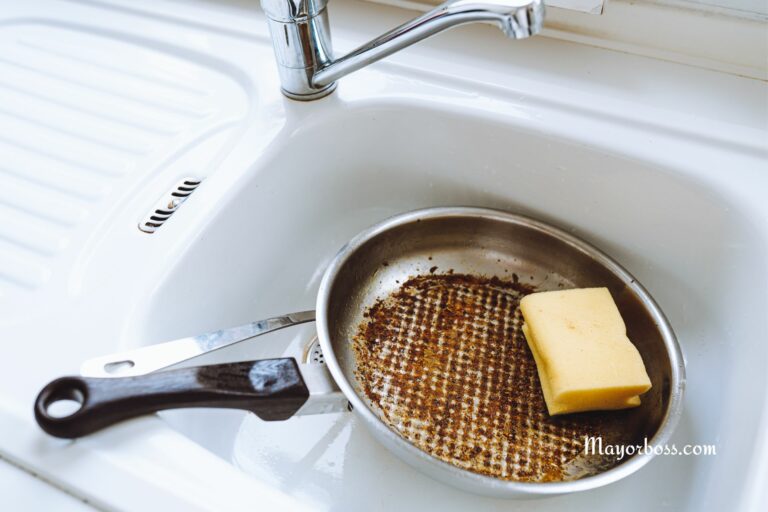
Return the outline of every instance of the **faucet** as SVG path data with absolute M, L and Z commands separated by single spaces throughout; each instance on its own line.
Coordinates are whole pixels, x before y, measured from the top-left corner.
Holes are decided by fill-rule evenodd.
M 426 38 L 453 27 L 476 22 L 496 25 L 511 39 L 520 39 L 534 35 L 540 31 L 544 17 L 544 0 L 449 0 L 430 11 L 380 36 L 337 59 L 333 55 L 327 11 L 327 0 L 260 0 L 267 17 L 280 77 L 282 91 L 289 98 L 306 101 L 322 98 L 335 90 L 338 79 Z

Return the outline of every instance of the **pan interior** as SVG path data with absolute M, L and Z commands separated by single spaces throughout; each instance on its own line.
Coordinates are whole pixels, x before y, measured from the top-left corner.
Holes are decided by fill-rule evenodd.
M 346 379 L 356 391 L 363 405 L 373 411 L 398 437 L 455 466 L 501 479 L 538 482 L 572 480 L 594 475 L 629 459 L 618 461 L 613 457 L 563 455 L 563 445 L 580 448 L 584 439 L 573 439 L 583 430 L 567 428 L 570 421 L 600 424 L 599 431 L 592 431 L 602 437 L 605 443 L 642 444 L 644 438 L 651 439 L 661 424 L 669 403 L 671 365 L 662 335 L 631 280 L 612 270 L 586 249 L 561 238 L 557 232 L 520 218 L 505 216 L 456 214 L 410 219 L 390 227 L 356 245 L 338 270 L 328 294 L 327 322 L 335 358 Z M 621 411 L 572 415 L 564 421 L 541 416 L 524 419 L 518 424 L 536 438 L 550 436 L 553 442 L 538 443 L 522 456 L 529 469 L 515 472 L 503 465 L 474 460 L 472 454 L 462 457 L 445 457 L 440 450 L 425 449 L 426 445 L 411 437 L 403 424 L 409 418 L 394 418 L 363 393 L 353 344 L 362 324 L 368 322 L 365 313 L 378 301 L 394 293 L 408 280 L 418 276 L 437 276 L 446 274 L 478 276 L 519 283 L 539 291 L 580 287 L 605 286 L 609 288 L 624 318 L 629 335 L 641 353 L 653 385 L 638 408 Z M 509 357 L 529 357 L 520 331 L 519 312 L 509 311 L 509 316 L 517 316 L 504 339 L 484 340 L 492 345 L 516 340 L 517 351 L 511 351 Z M 568 458 L 566 471 L 550 472 L 543 461 Z M 470 441 L 474 447 L 488 441 L 482 437 Z M 465 368 L 459 371 L 484 371 L 476 368 Z M 529 398 L 541 402 L 540 394 Z M 538 386 L 533 392 L 541 394 Z

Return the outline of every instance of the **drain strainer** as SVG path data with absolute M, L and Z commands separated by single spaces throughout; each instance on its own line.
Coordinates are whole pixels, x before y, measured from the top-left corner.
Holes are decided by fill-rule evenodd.
M 309 364 L 324 364 L 325 362 L 324 356 L 322 350 L 320 346 L 318 337 L 314 336 L 309 343 L 305 349 L 304 358 L 304 363 Z

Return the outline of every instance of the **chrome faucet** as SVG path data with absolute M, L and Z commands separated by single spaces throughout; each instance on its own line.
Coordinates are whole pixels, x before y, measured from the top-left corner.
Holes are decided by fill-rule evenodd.
M 261 4 L 267 16 L 283 92 L 288 97 L 299 100 L 314 100 L 330 94 L 335 88 L 338 79 L 430 36 L 459 25 L 478 22 L 496 25 L 510 38 L 519 39 L 534 35 L 540 31 L 544 17 L 543 0 L 449 0 L 430 11 L 382 35 L 339 58 L 334 60 L 327 11 L 327 0 L 261 0 Z

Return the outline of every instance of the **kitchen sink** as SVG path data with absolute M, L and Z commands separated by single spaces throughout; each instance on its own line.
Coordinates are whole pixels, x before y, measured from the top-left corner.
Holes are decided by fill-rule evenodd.
M 616 510 L 764 510 L 768 455 L 768 222 L 765 82 L 541 37 L 513 44 L 486 26 L 457 30 L 346 77 L 331 96 L 306 104 L 282 97 L 264 17 L 240 0 L 215 2 L 40 0 L 43 7 L 15 4 L 0 16 L 0 41 L 15 79 L 0 83 L 0 144 L 11 157 L 0 163 L 0 211 L 19 221 L 0 225 L 0 337 L 12 345 L 11 357 L 0 359 L 0 456 L 103 509 L 238 510 Z M 480 497 L 449 488 L 413 470 L 380 446 L 351 414 L 341 413 L 270 423 L 237 411 L 177 410 L 129 421 L 74 442 L 47 437 L 35 426 L 31 404 L 42 385 L 60 375 L 76 372 L 84 359 L 314 307 L 319 282 L 329 261 L 352 235 L 392 215 L 420 208 L 449 205 L 488 207 L 523 214 L 554 224 L 596 245 L 626 267 L 660 304 L 679 338 L 688 369 L 684 408 L 673 443 L 715 445 L 716 456 L 659 456 L 629 478 L 593 491 L 533 501 L 507 501 Z M 333 14 L 335 46 L 348 49 L 410 17 L 396 9 L 339 0 Z M 289 355 L 301 358 L 314 336 L 313 324 L 305 324 L 210 354 L 189 364 Z M 202 183 L 152 235 L 137 228 L 174 184 L 188 176 Z M 25 164 L 38 174 L 23 174 Z
M 765 325 L 759 312 L 766 309 L 765 233 L 743 205 L 689 171 L 612 150 L 608 145 L 590 145 L 523 126 L 527 120 L 503 119 L 496 113 L 446 108 L 446 104 L 390 98 L 383 100 L 331 100 L 318 109 L 290 104 L 304 118 L 275 139 L 266 153 L 254 163 L 236 191 L 212 216 L 157 288 L 145 310 L 136 313 L 137 339 L 159 341 L 268 316 L 312 308 L 320 279 L 329 261 L 348 239 L 365 227 L 398 213 L 429 206 L 466 205 L 496 208 L 535 217 L 565 228 L 608 252 L 634 274 L 658 301 L 678 334 L 687 362 L 688 379 L 684 414 L 673 441 L 677 444 L 716 444 L 717 457 L 660 457 L 630 478 L 596 491 L 527 504 L 536 509 L 592 510 L 620 506 L 699 510 L 731 503 L 746 480 L 762 414 L 766 385 Z M 349 509 L 436 506 L 431 489 L 438 489 L 442 509 L 508 509 L 521 505 L 476 497 L 442 486 L 403 464 L 375 442 L 351 414 L 296 418 L 282 423 L 269 423 L 231 412 L 190 411 L 164 413 L 165 419 L 175 428 L 252 475 L 324 509 L 341 499 Z M 313 334 L 311 324 L 268 339 L 258 339 L 209 359 L 217 361 L 285 354 L 299 357 Z

